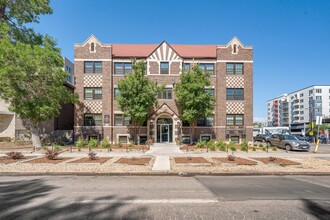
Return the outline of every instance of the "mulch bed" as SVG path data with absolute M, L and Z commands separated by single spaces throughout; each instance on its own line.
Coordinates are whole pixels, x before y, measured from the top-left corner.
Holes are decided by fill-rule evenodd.
M 239 165 L 257 165 L 258 163 L 254 161 L 238 157 L 237 158 L 236 156 L 234 161 L 230 161 L 229 159 L 224 157 L 225 158 L 211 158 L 215 161 L 217 161 L 221 163 L 233 163 Z
M 33 158 L 34 157 L 26 157 L 19 159 L 14 159 L 6 157 L 0 157 L 0 163 L 8 164 L 13 163 L 19 162 L 22 161 Z
M 151 159 L 152 158 L 120 158 L 120 159 L 116 161 L 116 163 L 120 163 L 130 165 L 148 165 Z
M 86 158 L 80 158 L 82 159 L 75 160 L 69 163 L 96 163 L 101 164 L 109 160 L 110 159 L 112 158 L 108 157 L 98 157 L 94 160 L 92 160 L 88 157 L 84 157 Z
M 148 151 L 150 148 L 148 146 L 144 145 L 134 145 L 134 146 L 130 148 L 131 147 L 126 147 L 126 146 L 124 143 L 122 147 L 120 147 L 116 145 L 111 146 L 111 149 L 114 150 L 126 150 L 128 148 L 129 152 L 131 150 L 145 151 Z M 70 151 L 71 147 L 73 151 L 78 151 L 78 147 L 74 146 L 63 146 L 62 148 L 68 150 L 66 151 Z M 99 152 L 97 151 L 107 152 L 107 148 L 98 147 L 93 149 L 93 151 Z M 85 148 L 81 148 L 81 151 L 88 151 L 88 147 L 83 147 Z
M 45 157 L 41 157 L 43 158 L 39 158 L 32 160 L 30 160 L 23 163 L 32 163 L 37 164 L 41 163 L 42 165 L 42 163 L 49 164 L 56 164 L 73 158 L 71 157 L 60 157 L 52 160 Z
M 211 163 L 203 157 L 175 157 L 174 159 L 176 163 Z
M 252 158 L 254 159 L 262 162 L 266 164 L 275 164 L 284 166 L 289 165 L 299 165 L 302 164 L 294 161 L 293 161 L 285 159 L 279 158 L 276 157 L 276 159 L 272 161 L 271 161 L 269 157 L 265 158 Z

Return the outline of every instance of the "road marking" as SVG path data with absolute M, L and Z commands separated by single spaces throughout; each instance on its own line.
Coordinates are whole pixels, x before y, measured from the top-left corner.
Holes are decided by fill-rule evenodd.
M 146 200 L 138 199 L 136 200 L 91 200 L 73 201 L 69 203 L 74 204 L 201 204 L 218 203 L 218 200 L 214 199 L 152 199 Z

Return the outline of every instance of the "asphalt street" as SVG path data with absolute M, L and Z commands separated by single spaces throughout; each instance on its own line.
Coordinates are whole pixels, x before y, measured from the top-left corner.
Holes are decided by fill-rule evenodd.
M 0 176 L 0 219 L 330 219 L 330 176 L 325 176 L 204 176 L 190 177 L 150 176 L 30 176 L 22 177 Z

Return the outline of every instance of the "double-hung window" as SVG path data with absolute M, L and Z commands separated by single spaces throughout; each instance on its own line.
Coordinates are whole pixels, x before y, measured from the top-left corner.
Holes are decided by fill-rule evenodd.
M 243 121 L 243 115 L 239 115 L 229 114 L 231 115 L 227 115 L 226 118 L 226 125 L 229 126 L 242 126 L 244 124 Z
M 244 89 L 242 88 L 229 88 L 227 89 L 226 90 L 226 99 L 229 100 L 244 100 Z
M 172 88 L 166 88 L 164 89 L 158 93 L 158 99 L 172 99 Z
M 160 74 L 169 74 L 169 62 L 161 62 L 160 65 Z
M 210 116 L 198 119 L 197 122 L 197 126 L 206 127 L 211 127 L 213 126 L 214 116 L 215 115 L 212 115 Z
M 122 75 L 127 74 L 132 72 L 132 63 L 128 63 L 116 62 L 114 65 L 114 74 L 117 75 Z
M 98 100 L 102 99 L 102 88 L 100 87 L 93 88 L 91 87 L 85 87 L 84 90 L 84 99 L 87 100 Z
M 244 73 L 243 67 L 243 63 L 227 63 L 226 66 L 226 74 L 229 75 L 243 75 Z
M 115 126 L 127 126 L 131 124 L 131 118 L 129 117 L 124 117 L 124 115 L 122 114 L 115 114 L 114 117 Z
M 214 88 L 206 88 L 205 91 L 206 92 L 210 94 L 212 96 L 214 96 Z
M 102 124 L 102 114 L 85 114 L 84 117 L 84 125 L 87 126 L 101 126 Z
M 84 64 L 84 73 L 102 73 L 102 62 L 100 61 L 85 61 Z
M 203 72 L 208 73 L 211 75 L 214 75 L 214 64 L 212 63 L 200 63 L 199 66 L 199 68 L 201 68 Z

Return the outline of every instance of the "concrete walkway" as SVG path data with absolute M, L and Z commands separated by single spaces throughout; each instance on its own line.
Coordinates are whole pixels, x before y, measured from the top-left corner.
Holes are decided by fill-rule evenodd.
M 152 168 L 152 171 L 169 171 L 171 170 L 169 156 L 156 156 L 156 158 Z
M 154 143 L 150 148 L 150 150 L 145 153 L 145 155 L 156 156 L 168 156 L 181 155 L 184 153 L 179 149 L 180 147 L 175 144 L 165 143 L 166 144 Z

